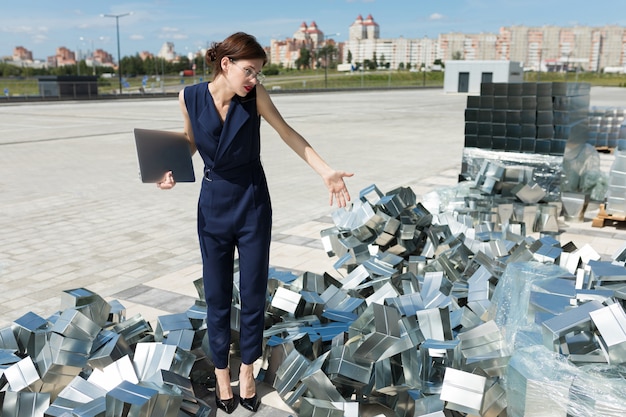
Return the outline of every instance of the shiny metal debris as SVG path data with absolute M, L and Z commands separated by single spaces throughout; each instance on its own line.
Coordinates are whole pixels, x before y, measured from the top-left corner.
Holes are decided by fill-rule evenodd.
M 26 390 L 33 392 L 39 392 L 42 385 L 42 382 L 33 361 L 31 357 L 27 357 L 10 366 L 4 370 L 3 376 L 8 381 L 8 390 L 15 392 Z
M 294 315 L 302 309 L 304 305 L 304 301 L 302 297 L 299 293 L 289 290 L 283 287 L 278 287 L 274 293 L 271 303 L 274 312 L 281 314 L 285 314 L 285 313 Z
M 140 314 L 138 314 L 120 323 L 114 324 L 113 331 L 123 335 L 129 345 L 133 345 L 141 341 L 154 341 L 154 333 L 151 324 L 144 319 Z
M 626 212 L 626 138 L 622 138 L 617 141 L 614 153 L 615 157 L 608 176 L 608 188 L 606 194 L 606 204 L 605 208 L 607 213 L 612 214 L 624 215 Z
M 98 325 L 102 327 L 106 325 L 113 306 L 108 303 L 99 295 L 85 288 L 78 288 L 64 291 L 61 295 L 61 311 L 72 308 L 80 312 L 85 316 Z M 116 309 L 119 309 L 119 303 L 115 304 Z
M 584 214 L 589 203 L 590 197 L 588 193 L 572 192 L 563 192 L 561 195 L 561 200 L 563 204 L 564 214 L 566 220 L 569 221 L 582 222 L 584 219 Z
M 327 256 L 336 257 L 335 270 L 323 274 L 270 270 L 262 357 L 257 378 L 273 386 L 277 393 L 299 416 L 361 415 L 373 407 L 385 415 L 406 416 L 424 415 L 543 416 L 548 405 L 553 416 L 622 415 L 626 412 L 626 389 L 618 367 L 626 363 L 626 268 L 624 247 L 606 260 L 591 247 L 559 242 L 559 223 L 563 206 L 556 201 L 523 202 L 512 183 L 519 180 L 531 187 L 538 169 L 489 162 L 484 164 L 484 178 L 498 179 L 495 183 L 463 181 L 458 186 L 429 193 L 419 202 L 408 187 L 382 193 L 375 185 L 365 188 L 353 206 L 333 212 L 334 226 L 320 231 Z M 0 357 L 3 386 L 7 393 L 47 393 L 47 415 L 111 416 L 123 409 L 136 416 L 207 416 L 211 407 L 196 396 L 191 383 L 199 358 L 208 359 L 202 282 L 197 280 L 198 300 L 185 312 L 158 317 L 154 327 L 139 315 L 128 317 L 119 302 L 103 307 L 101 298 L 87 290 L 75 289 L 64 294 L 63 309 L 46 319 L 30 312 L 17 320 L 9 329 L 0 330 Z M 234 288 L 231 330 L 238 332 L 239 293 Z M 230 351 L 239 354 L 236 342 Z
M 110 308 L 102 305 L 102 298 L 86 289 L 76 289 L 64 293 L 62 304 L 65 308 L 46 319 L 29 313 L 15 321 L 11 328 L 0 330 L 3 356 L 2 378 L 5 391 L 2 403 L 2 415 L 29 416 L 86 416 L 99 417 L 107 415 L 164 416 L 178 417 L 182 414 L 197 416 L 208 416 L 212 408 L 194 394 L 190 375 L 198 356 L 190 352 L 191 344 L 176 332 L 189 330 L 192 341 L 196 331 L 204 337 L 203 319 L 194 321 L 185 314 L 161 317 L 157 325 L 159 342 L 154 341 L 155 335 L 150 324 L 139 315 L 120 322 L 114 321 L 125 316 L 123 305 L 116 301 Z M 23 360 L 12 352 L 24 355 Z
M 106 411 L 112 415 L 125 415 L 141 417 L 154 417 L 158 416 L 169 417 L 177 417 L 182 401 L 182 395 L 170 389 L 149 384 L 134 384 L 128 381 L 124 381 L 106 394 Z
M 17 341 L 20 353 L 27 354 L 35 357 L 44 346 L 49 325 L 48 321 L 32 312 L 30 312 L 14 321 L 11 327 Z
M 602 349 L 606 357 L 609 364 L 622 364 L 626 362 L 626 314 L 622 305 L 615 303 L 601 309 L 592 311 L 589 314 L 601 337 Z
M 344 417 L 344 413 L 342 409 L 335 406 L 331 401 L 315 399 L 316 398 L 306 398 L 306 397 L 302 399 L 302 407 L 301 405 L 299 416 L 304 417 L 315 417 L 319 416 L 336 417 Z
M 133 352 L 131 348 L 124 337 L 118 333 L 108 330 L 102 330 L 94 341 L 90 355 L 88 359 L 88 364 L 92 369 L 97 368 L 102 369 L 125 356 L 131 356 Z
M 486 378 L 482 376 L 469 373 L 452 368 L 446 368 L 441 391 L 440 399 L 447 402 L 446 408 L 469 414 L 480 414 L 482 406 L 486 382 Z
M 50 393 L 28 392 L 15 392 L 9 391 L 4 393 L 4 397 L 2 407 L 2 416 L 31 417 L 44 417 L 46 411 L 49 406 L 50 400 Z
M 294 349 L 289 354 L 276 372 L 276 377 L 273 386 L 285 401 L 288 405 L 293 405 L 303 393 L 306 388 L 305 384 L 301 383 L 301 378 L 305 375 L 307 370 L 312 362 Z

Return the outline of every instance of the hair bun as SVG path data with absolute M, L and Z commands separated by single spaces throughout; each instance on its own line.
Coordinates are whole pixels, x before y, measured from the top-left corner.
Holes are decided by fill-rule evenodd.
M 207 50 L 206 55 L 207 60 L 211 62 L 215 62 L 217 59 L 217 53 L 215 49 L 216 48 L 212 48 Z

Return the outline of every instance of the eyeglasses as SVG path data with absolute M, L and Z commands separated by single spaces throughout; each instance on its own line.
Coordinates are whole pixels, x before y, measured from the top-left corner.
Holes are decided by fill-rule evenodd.
M 229 60 L 236 66 L 243 71 L 246 78 L 249 79 L 255 78 L 258 83 L 262 84 L 266 77 L 265 76 L 262 72 L 255 73 L 254 71 L 249 68 L 246 68 L 242 67 L 236 63 L 233 59 Z

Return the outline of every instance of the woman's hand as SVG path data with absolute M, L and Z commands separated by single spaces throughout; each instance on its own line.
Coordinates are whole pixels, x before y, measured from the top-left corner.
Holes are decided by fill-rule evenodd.
M 328 176 L 324 176 L 324 181 L 329 191 L 329 204 L 332 206 L 335 201 L 336 201 L 338 207 L 345 208 L 350 200 L 350 195 L 343 179 L 345 177 L 352 177 L 354 173 L 348 173 L 344 171 L 332 171 Z
M 172 171 L 168 171 L 161 180 L 156 183 L 157 187 L 163 190 L 167 190 L 173 188 L 176 184 L 176 182 L 173 177 Z

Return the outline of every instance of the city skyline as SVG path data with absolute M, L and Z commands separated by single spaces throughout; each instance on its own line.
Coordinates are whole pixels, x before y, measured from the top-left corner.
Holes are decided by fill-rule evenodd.
M 603 0 L 596 0 L 590 8 L 590 2 L 557 0 L 546 2 L 535 0 L 450 0 L 444 4 L 427 4 L 413 0 L 320 0 L 305 3 L 277 0 L 267 5 L 247 0 L 240 0 L 231 4 L 218 4 L 193 0 L 182 2 L 167 0 L 155 0 L 131 2 L 111 1 L 105 4 L 67 0 L 59 4 L 29 0 L 24 0 L 15 4 L 0 16 L 0 56 L 11 56 L 15 47 L 20 46 L 32 51 L 34 59 L 43 60 L 55 54 L 56 48 L 64 46 L 71 50 L 102 49 L 113 53 L 116 49 L 116 19 L 102 15 L 132 14 L 119 18 L 121 56 L 129 56 L 145 51 L 156 54 L 165 42 L 172 42 L 179 54 L 193 53 L 239 29 L 255 35 L 263 46 L 269 46 L 272 39 L 283 39 L 291 37 L 301 24 L 315 22 L 325 36 L 342 42 L 347 40 L 349 27 L 360 14 L 363 18 L 371 14 L 380 27 L 381 38 L 435 38 L 444 33 L 497 33 L 502 26 L 598 26 L 611 25 L 626 26 L 626 3 Z

